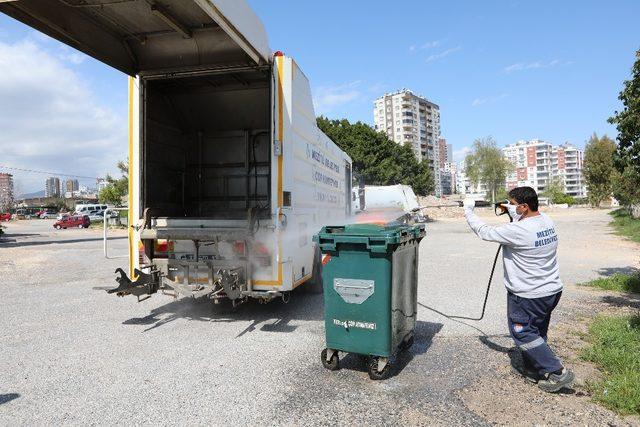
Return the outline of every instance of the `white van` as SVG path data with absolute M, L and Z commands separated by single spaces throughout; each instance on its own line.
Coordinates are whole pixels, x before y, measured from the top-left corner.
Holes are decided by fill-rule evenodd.
M 74 213 L 78 215 L 98 215 L 102 216 L 104 212 L 109 207 L 105 204 L 77 204 Z

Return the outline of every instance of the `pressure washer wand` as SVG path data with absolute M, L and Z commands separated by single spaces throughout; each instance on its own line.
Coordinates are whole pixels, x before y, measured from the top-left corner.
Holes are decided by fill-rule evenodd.
M 448 318 L 453 319 L 461 319 L 466 320 L 479 321 L 483 319 L 485 314 L 490 290 L 499 254 L 502 248 L 500 244 L 494 258 L 485 294 L 482 310 L 480 317 L 476 318 L 461 316 L 448 315 L 425 305 L 420 303 L 420 305 Z M 513 222 L 513 219 L 504 205 L 510 203 L 507 201 L 503 201 L 494 204 L 494 211 L 497 216 L 500 216 L 505 214 L 509 215 L 510 222 Z

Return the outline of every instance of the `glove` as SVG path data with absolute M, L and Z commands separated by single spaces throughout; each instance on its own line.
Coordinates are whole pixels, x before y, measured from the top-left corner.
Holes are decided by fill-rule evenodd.
M 463 202 L 463 206 L 465 210 L 473 210 L 475 207 L 475 200 L 470 198 L 465 198 Z

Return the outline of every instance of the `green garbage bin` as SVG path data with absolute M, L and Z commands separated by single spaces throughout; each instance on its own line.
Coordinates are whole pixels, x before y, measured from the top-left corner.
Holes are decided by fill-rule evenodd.
M 324 298 L 326 346 L 321 355 L 322 364 L 328 369 L 335 370 L 339 367 L 339 352 L 356 353 L 366 357 L 370 379 L 383 379 L 388 377 L 390 372 L 390 357 L 398 350 L 408 349 L 413 343 L 413 332 L 416 322 L 419 243 L 425 234 L 425 226 L 359 224 L 342 226 L 325 226 L 314 238 L 323 255 L 323 267 L 322 271 Z

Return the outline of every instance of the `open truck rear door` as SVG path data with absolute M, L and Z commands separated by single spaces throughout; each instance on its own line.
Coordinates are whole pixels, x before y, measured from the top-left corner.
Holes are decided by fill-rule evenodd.
M 263 24 L 244 0 L 16 0 L 0 3 L 0 11 L 72 47 L 129 75 L 161 73 L 165 70 L 196 70 L 202 68 L 261 65 L 270 62 L 271 54 Z

